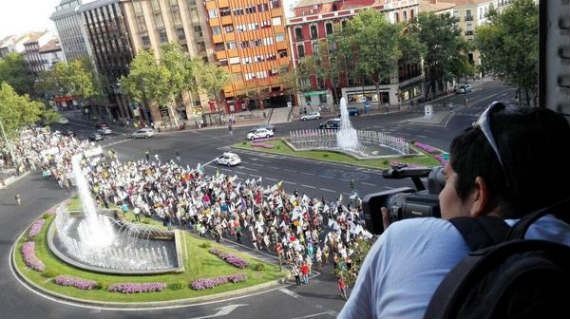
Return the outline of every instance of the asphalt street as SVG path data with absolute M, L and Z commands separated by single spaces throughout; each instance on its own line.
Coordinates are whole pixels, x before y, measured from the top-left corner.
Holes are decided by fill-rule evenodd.
M 291 318 L 334 318 L 344 303 L 337 295 L 335 282 L 331 277 L 323 274 L 314 279 L 309 286 L 295 287 L 281 287 L 253 295 L 172 309 L 164 309 L 137 311 L 111 310 L 94 307 L 87 308 L 53 301 L 37 295 L 21 285 L 12 274 L 9 265 L 9 253 L 14 241 L 35 218 L 55 204 L 69 196 L 52 181 L 43 179 L 36 175 L 31 175 L 4 190 L 0 190 L 0 285 L 2 292 L 0 296 L 1 317 L 68 318 L 88 317 L 101 318 Z M 236 174 L 244 178 L 262 178 L 263 184 L 270 185 L 282 181 L 286 191 L 290 192 L 294 190 L 319 198 L 336 199 L 340 194 L 349 195 L 351 191 L 349 183 L 355 179 L 357 192 L 361 195 L 402 186 L 413 186 L 410 180 L 383 180 L 380 171 L 247 151 L 236 151 L 242 158 L 244 164 L 230 169 L 211 165 L 206 168 L 209 173 L 213 173 L 218 169 L 225 173 Z M 368 129 L 385 132 L 415 140 L 446 150 L 453 137 L 471 124 L 487 105 L 494 100 L 512 101 L 514 90 L 492 81 L 476 83 L 472 93 L 465 95 L 453 95 L 434 103 L 452 107 L 445 122 L 440 125 L 428 125 L 416 123 L 413 119 L 424 116 L 420 111 L 357 117 L 351 118 L 356 129 Z M 160 134 L 148 140 L 132 140 L 120 129 L 100 143 L 117 151 L 121 160 L 138 160 L 143 158 L 145 150 L 158 154 L 163 161 L 173 159 L 176 152 L 180 153 L 184 164 L 194 168 L 199 163 L 206 163 L 227 150 L 229 145 L 244 140 L 248 127 L 236 127 L 231 137 L 225 129 L 175 132 Z M 290 130 L 314 128 L 318 127 L 319 121 L 298 122 L 277 125 L 277 136 L 287 136 Z M 91 123 L 71 120 L 70 125 L 55 127 L 60 130 L 71 129 L 81 137 L 87 137 L 94 129 Z M 23 207 L 15 205 L 14 196 L 17 192 L 23 196 Z

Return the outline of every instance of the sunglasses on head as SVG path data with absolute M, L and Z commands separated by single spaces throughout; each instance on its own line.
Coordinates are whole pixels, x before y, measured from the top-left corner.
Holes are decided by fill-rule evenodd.
M 510 184 L 510 180 L 507 173 L 506 167 L 504 163 L 503 158 L 497 144 L 491 129 L 491 114 L 499 112 L 506 108 L 506 105 L 500 102 L 495 101 L 490 104 L 484 112 L 482 112 L 477 121 L 473 122 L 472 127 L 475 128 L 479 128 L 483 134 L 493 150 L 503 171 L 505 178 L 507 188 Z

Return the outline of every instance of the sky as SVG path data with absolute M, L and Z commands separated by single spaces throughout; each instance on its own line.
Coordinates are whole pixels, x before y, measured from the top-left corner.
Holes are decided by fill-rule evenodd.
M 42 31 L 48 29 L 55 33 L 55 26 L 49 18 L 54 11 L 56 7 L 62 0 L 0 0 L 0 39 L 13 34 L 19 35 L 32 31 Z

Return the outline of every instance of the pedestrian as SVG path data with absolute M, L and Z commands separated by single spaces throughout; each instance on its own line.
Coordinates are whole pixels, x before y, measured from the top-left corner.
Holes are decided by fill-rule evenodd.
M 148 163 L 150 160 L 150 150 L 147 150 L 145 153 L 145 158 Z
M 292 268 L 292 272 L 293 276 L 295 276 L 296 285 L 299 286 L 301 285 L 300 274 L 298 266 L 295 263 Z
M 18 206 L 21 206 L 22 205 L 22 201 L 21 197 L 19 193 L 18 192 L 15 196 L 15 200 Z
M 309 268 L 306 262 L 303 262 L 301 267 L 301 271 L 303 279 L 303 283 L 306 285 L 308 285 L 309 281 Z
M 234 136 L 233 135 L 232 125 L 231 120 L 228 125 L 228 132 L 230 136 Z
M 346 283 L 342 275 L 338 278 L 337 282 L 337 286 L 339 291 L 340 296 L 345 300 L 347 300 L 348 299 L 347 294 L 347 288 Z
M 177 150 L 175 153 L 176 162 L 179 164 L 181 163 L 181 156 L 179 152 Z

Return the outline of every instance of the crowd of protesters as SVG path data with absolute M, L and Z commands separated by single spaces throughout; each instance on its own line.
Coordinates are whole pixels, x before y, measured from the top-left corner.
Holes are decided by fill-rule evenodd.
M 333 263 L 335 267 L 352 267 L 352 255 L 359 238 L 369 239 L 372 235 L 363 228 L 362 212 L 358 200 L 344 206 L 342 198 L 334 201 L 312 198 L 298 192 L 286 193 L 281 183 L 263 186 L 261 178 L 242 179 L 217 172 L 214 176 L 205 174 L 203 166 L 193 169 L 181 165 L 178 153 L 175 160 L 161 162 L 159 155 L 151 156 L 148 151 L 140 161 L 120 162 L 115 152 L 109 151 L 104 158 L 83 156 L 82 165 L 94 197 L 102 207 L 120 207 L 125 211 L 132 211 L 138 221 L 142 215 L 161 221 L 170 229 L 176 227 L 190 230 L 219 241 L 224 238 L 251 245 L 258 250 L 264 250 L 278 256 L 280 263 L 289 266 L 297 284 L 308 284 L 314 266 L 320 269 L 327 263 Z M 20 139 L 16 147 L 16 154 L 30 170 L 41 170 L 44 177 L 52 176 L 62 188 L 72 188 L 71 157 L 92 148 L 93 144 L 54 133 L 36 133 Z M 339 289 L 343 288 L 344 279 L 340 277 Z

